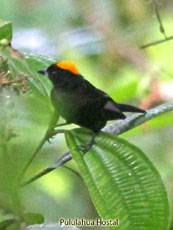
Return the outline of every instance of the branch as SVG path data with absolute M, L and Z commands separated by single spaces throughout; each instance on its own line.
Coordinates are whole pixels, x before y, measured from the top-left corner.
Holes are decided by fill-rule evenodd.
M 27 76 L 19 78 L 6 82 L 4 82 L 3 81 L 2 86 L 10 85 L 19 81 L 22 81 L 27 79 Z
M 118 121 L 117 122 L 107 126 L 104 129 L 103 127 L 103 131 L 115 134 L 115 135 L 119 135 L 140 125 L 146 122 L 147 121 L 152 119 L 160 115 L 168 112 L 173 110 L 173 102 L 170 102 L 156 107 L 151 109 L 147 110 L 147 113 L 143 114 L 134 114 L 129 117 L 126 118 L 126 119 Z
M 171 40 L 173 40 L 173 36 L 169 36 L 171 37 L 167 37 L 166 39 L 162 39 L 154 42 L 149 43 L 145 45 L 143 45 L 139 48 L 143 49 L 153 46 L 157 45 L 164 42 Z
M 33 182 L 39 178 L 47 174 L 57 168 L 61 166 L 67 162 L 72 159 L 72 156 L 70 152 L 66 152 L 63 156 L 58 159 L 54 164 L 44 170 L 33 177 L 21 185 L 22 187 L 27 185 Z
M 153 42 L 150 43 L 142 46 L 140 47 L 141 49 L 148 48 L 148 47 L 156 45 L 166 41 L 172 40 L 173 38 L 173 36 L 169 37 L 167 37 L 163 24 L 161 18 L 159 11 L 158 6 L 155 0 L 152 0 L 152 2 L 156 16 L 157 20 L 159 24 L 159 28 L 161 33 L 164 35 L 165 39 L 160 40 Z
M 154 8 L 154 9 L 158 23 L 159 23 L 160 31 L 164 36 L 166 40 L 167 38 L 166 33 L 163 25 L 159 11 L 158 6 L 155 0 L 152 0 L 152 1 Z
M 160 115 L 168 112 L 173 110 L 173 102 L 171 103 L 169 103 L 161 105 L 152 109 L 150 109 L 144 114 L 138 114 L 132 115 L 124 120 L 118 121 L 110 125 L 109 125 L 102 129 L 103 131 L 107 132 L 112 133 L 118 136 L 119 135 L 125 132 L 138 126 L 143 123 L 156 117 Z M 64 164 L 72 159 L 72 156 L 70 152 L 67 152 L 62 156 L 51 166 L 47 168 L 24 183 L 20 186 L 24 186 L 29 184 L 33 182 L 44 175 L 45 175 L 57 168 L 61 167 Z

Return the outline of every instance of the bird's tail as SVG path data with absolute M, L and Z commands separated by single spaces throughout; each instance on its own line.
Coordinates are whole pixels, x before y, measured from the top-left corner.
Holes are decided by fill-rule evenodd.
M 142 109 L 138 108 L 137 107 L 125 104 L 118 104 L 118 108 L 122 111 L 120 112 L 131 112 L 142 113 L 146 113 L 146 111 Z

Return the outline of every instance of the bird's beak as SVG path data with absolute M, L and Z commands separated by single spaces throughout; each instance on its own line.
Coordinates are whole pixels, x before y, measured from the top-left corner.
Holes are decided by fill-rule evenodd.
M 40 74 L 48 76 L 48 74 L 47 69 L 42 69 L 37 72 L 40 73 Z

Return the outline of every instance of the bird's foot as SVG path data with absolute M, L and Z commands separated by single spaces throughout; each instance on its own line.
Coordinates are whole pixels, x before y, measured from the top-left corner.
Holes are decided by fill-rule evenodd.
M 55 130 L 56 126 L 52 126 L 48 128 L 50 129 L 47 130 L 46 136 L 46 140 L 50 143 L 52 142 L 49 140 L 54 139 L 54 136 L 59 133 L 63 133 L 67 130 L 61 129 L 56 129 Z
M 47 130 L 46 134 L 46 138 L 49 143 L 51 143 L 51 139 L 54 139 L 55 134 L 56 136 L 55 131 L 55 127 L 51 127 Z
M 90 142 L 86 145 L 81 145 L 77 146 L 77 148 L 78 150 L 83 152 L 83 154 L 87 153 L 92 147 L 96 142 L 95 143 L 95 138 L 92 138 Z

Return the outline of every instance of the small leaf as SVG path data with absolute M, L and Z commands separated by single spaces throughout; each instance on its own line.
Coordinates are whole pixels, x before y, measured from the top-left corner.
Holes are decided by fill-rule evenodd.
M 40 214 L 36 213 L 26 213 L 26 215 L 25 213 L 23 217 L 25 222 L 28 226 L 29 225 L 40 224 L 44 222 L 44 216 Z
M 84 135 L 83 129 L 76 129 L 71 132 L 66 132 L 66 137 L 68 145 L 72 153 L 74 159 L 78 165 L 82 176 L 89 190 L 91 197 L 100 216 L 106 220 L 113 220 L 117 218 L 119 219 L 119 226 L 113 227 L 110 229 L 122 230 L 126 229 L 131 230 L 164 230 L 168 228 L 169 218 L 169 209 L 167 195 L 162 181 L 158 172 L 149 160 L 140 149 L 124 140 L 108 133 L 100 133 L 96 139 L 96 145 L 93 146 L 91 150 L 84 155 L 75 147 L 80 144 L 84 144 L 82 137 L 88 139 L 87 135 Z
M 7 22 L 2 20 L 0 20 L 0 40 L 4 39 L 11 40 L 12 36 L 12 24 L 11 22 Z
M 8 219 L 6 220 L 5 220 L 0 223 L 0 230 L 21 230 L 21 224 L 15 219 Z
M 13 224 L 17 222 L 16 221 L 15 219 L 8 219 L 6 220 L 5 220 L 1 222 L 0 223 L 0 230 L 3 230 L 8 229 L 6 228 Z

